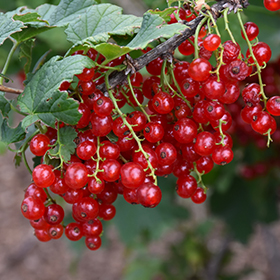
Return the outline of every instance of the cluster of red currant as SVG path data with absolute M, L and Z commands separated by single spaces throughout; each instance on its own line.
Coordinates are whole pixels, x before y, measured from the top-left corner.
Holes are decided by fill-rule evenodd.
M 236 103 L 240 96 L 240 83 L 255 72 L 259 78 L 259 83 L 249 83 L 242 91 L 242 97 L 245 107 L 240 109 L 243 121 L 251 125 L 254 131 L 269 138 L 276 131 L 276 122 L 272 116 L 280 116 L 280 97 L 274 96 L 267 101 L 261 77 L 262 68 L 271 58 L 271 50 L 265 42 L 249 43 L 255 40 L 258 34 L 258 26 L 251 22 L 242 25 L 242 35 L 249 47 L 244 58 L 238 43 L 233 39 L 222 43 L 217 26 L 215 34 L 211 32 L 211 23 L 215 21 L 210 17 L 207 31 L 202 22 L 195 35 L 181 44 L 178 49 L 184 56 L 195 55 L 193 62 L 182 61 L 168 62 L 160 57 L 149 63 L 146 68 L 150 76 L 143 81 L 143 76 L 138 72 L 128 77 L 127 83 L 111 89 L 109 84 L 108 69 L 113 69 L 124 62 L 125 56 L 120 57 L 103 66 L 104 57 L 93 49 L 89 49 L 86 54 L 82 51 L 77 51 L 73 55 L 86 55 L 96 62 L 96 67 L 89 69 L 85 68 L 81 74 L 77 75 L 78 81 L 73 83 L 63 82 L 60 88 L 61 92 L 67 90 L 69 94 L 80 102 L 78 111 L 83 115 L 75 127 L 77 133 L 75 154 L 72 155 L 70 161 L 64 161 L 61 156 L 57 166 L 47 164 L 46 157 L 52 158 L 50 150 L 58 140 L 58 131 L 67 124 L 57 124 L 57 129 L 48 128 L 46 133 L 34 136 L 30 143 L 30 149 L 33 154 L 42 158 L 42 162 L 33 169 L 33 183 L 27 189 L 21 207 L 22 212 L 34 228 L 36 237 L 42 241 L 61 238 L 63 231 L 68 239 L 75 241 L 85 236 L 86 246 L 93 251 L 101 247 L 102 224 L 99 219 L 110 220 L 115 216 L 116 210 L 112 204 L 120 193 L 128 203 L 142 205 L 146 207 L 155 207 L 160 203 L 162 195 L 161 190 L 157 183 L 157 176 L 166 176 L 172 173 L 177 177 L 176 192 L 181 198 L 190 198 L 195 203 L 203 203 L 206 199 L 206 188 L 202 181 L 202 175 L 210 172 L 215 164 L 224 165 L 233 160 L 232 139 L 229 133 L 232 125 L 231 105 Z M 72 215 L 75 222 L 63 225 L 64 210 L 52 197 L 49 192 L 60 196 L 68 204 L 72 204 Z M 182 8 L 171 16 L 170 25 L 180 19 L 189 21 L 197 17 L 191 10 Z M 120 110 L 126 103 L 134 110 L 126 115 Z M 105 82 L 107 90 L 102 93 L 97 87 Z M 209 61 L 213 54 L 216 59 L 216 66 L 212 66 Z M 114 143 L 112 136 L 119 139 Z

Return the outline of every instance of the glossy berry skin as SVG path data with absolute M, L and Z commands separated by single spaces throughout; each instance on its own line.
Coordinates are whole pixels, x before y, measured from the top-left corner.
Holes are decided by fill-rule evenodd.
M 170 94 L 167 93 L 162 91 L 159 91 L 153 98 L 152 102 L 154 110 L 158 113 L 161 114 L 167 114 L 172 111 L 172 110 L 174 107 L 174 101 Z
M 242 81 L 251 74 L 251 69 L 246 63 L 239 59 L 237 59 L 230 62 L 227 67 L 227 76 L 230 80 L 237 81 Z
M 28 197 L 23 200 L 21 206 L 21 211 L 24 217 L 30 220 L 37 220 L 41 218 L 44 214 L 45 211 L 45 207 L 43 203 L 40 199 L 33 196 L 29 197 Z
M 218 35 L 214 34 L 210 34 L 204 39 L 203 44 L 204 48 L 209 51 L 214 51 L 218 48 L 221 43 L 221 39 Z
M 80 103 L 78 109 L 79 113 L 82 114 L 82 115 L 76 127 L 80 129 L 85 127 L 88 126 L 90 119 L 91 112 L 89 107 L 84 103 Z
M 47 196 L 45 192 L 42 188 L 37 187 L 34 183 L 31 183 L 28 187 L 25 192 L 24 198 L 26 198 L 31 196 L 35 197 L 39 199 L 43 202 L 45 202 L 47 200 Z
M 179 177 L 176 184 L 176 191 L 179 196 L 183 198 L 190 198 L 195 192 L 197 188 L 197 184 L 196 180 L 193 176 L 189 175 L 184 175 L 186 176 Z
M 228 83 L 226 83 L 226 88 L 224 94 L 220 97 L 218 98 L 221 103 L 226 104 L 231 104 L 238 100 L 240 94 L 240 90 L 237 84 L 238 83 L 232 82 Z
M 214 151 L 212 155 L 213 162 L 219 165 L 224 165 L 229 163 L 232 161 L 234 154 L 233 156 L 233 151 L 228 146 L 224 146 L 220 145 Z
M 121 180 L 123 185 L 128 188 L 137 188 L 142 184 L 144 183 L 145 177 L 145 173 L 142 166 L 140 164 L 133 162 L 126 162 L 121 168 L 121 173 L 120 171 L 121 176 Z
M 253 120 L 253 115 L 257 113 L 258 112 L 262 111 L 263 108 L 262 107 L 260 104 L 255 105 L 257 106 L 252 106 L 246 105 L 241 111 L 241 116 L 242 120 L 246 123 L 251 124 Z
M 41 164 L 37 166 L 36 166 L 33 171 L 32 173 L 32 177 L 35 184 L 39 187 L 44 188 L 48 187 L 53 184 L 55 180 L 55 176 L 53 172 L 51 167 L 45 164 Z
M 202 90 L 206 97 L 210 99 L 218 99 L 222 97 L 226 90 L 225 84 L 222 80 L 218 81 L 217 78 L 217 76 L 210 76 L 203 84 L 202 86 Z
M 222 118 L 221 119 L 226 123 L 222 123 L 222 127 L 221 125 L 222 131 L 226 131 L 231 127 L 232 123 L 232 118 L 229 112 L 226 111 Z M 210 121 L 212 127 L 217 131 L 219 130 L 219 120 L 215 120 L 217 121 Z
M 205 116 L 209 119 L 207 120 L 214 121 L 220 119 L 224 114 L 225 113 L 225 109 L 223 105 L 220 103 L 216 101 L 209 101 L 205 103 Z
M 94 76 L 95 70 L 94 72 L 94 68 L 84 68 L 82 73 L 77 75 L 76 75 L 79 80 L 85 82 L 92 80 Z
M 101 242 L 102 244 L 101 238 L 98 236 L 94 236 L 92 237 L 86 237 L 85 242 L 86 245 L 88 249 L 92 250 L 93 251 L 98 250 L 101 246 Z
M 150 162 L 153 168 L 156 168 L 158 165 L 158 157 L 155 151 L 151 148 L 145 144 L 143 144 L 142 147 L 145 153 L 147 153 Z M 144 155 L 141 151 L 136 151 L 138 152 L 134 152 L 132 158 L 133 162 L 137 163 L 141 165 L 143 169 L 147 169 L 148 167 L 148 163 Z M 150 168 L 145 172 L 151 172 Z
M 179 45 L 178 49 L 181 54 L 185 56 L 187 56 L 193 54 L 195 49 L 194 48 L 193 44 L 190 43 L 188 39 L 184 41 L 184 42 Z M 192 37 L 188 38 L 193 42 L 194 42 L 194 38 Z
M 184 79 L 179 81 L 180 88 L 185 97 L 190 98 L 190 97 L 194 97 L 198 93 L 200 85 L 199 82 L 196 81 L 189 77 L 188 77 Z
M 116 159 L 118 158 L 120 154 L 120 150 L 119 146 L 115 143 L 113 143 L 109 141 L 103 141 L 100 146 L 99 153 L 101 158 L 112 159 Z
M 244 88 L 242 92 L 242 97 L 245 103 L 250 106 L 255 106 L 259 104 L 260 102 L 260 87 L 259 85 L 255 83 L 251 83 Z
M 137 188 L 132 189 L 130 188 L 125 188 L 124 186 L 123 192 L 123 196 L 126 201 L 131 204 L 139 204 L 137 197 Z
M 56 204 L 52 204 L 47 207 L 46 206 L 46 210 L 44 214 L 44 217 L 47 223 L 51 225 L 57 225 L 61 223 L 64 217 L 64 211 L 62 207 L 60 205 Z
M 203 58 L 197 58 L 199 59 L 195 59 L 190 65 L 188 69 L 188 73 L 191 78 L 196 81 L 200 82 L 204 81 L 208 79 L 210 75 L 210 71 L 212 70 L 212 67 L 209 61 Z
M 207 198 L 206 194 L 205 194 L 203 189 L 199 187 L 198 189 L 197 187 L 197 189 L 191 198 L 191 199 L 194 203 L 199 204 L 203 203 L 206 199 Z
M 109 183 L 105 184 L 104 190 L 101 193 L 97 194 L 97 198 L 100 203 L 101 200 L 102 204 L 111 204 L 116 200 L 118 195 L 117 189 L 114 184 Z
M 95 143 L 88 140 L 81 143 L 77 146 L 76 151 L 78 157 L 83 160 L 87 160 L 94 156 L 96 152 L 97 149 Z
M 170 143 L 166 142 L 164 142 L 157 146 L 157 147 L 155 151 L 159 160 L 158 161 L 159 164 L 162 165 L 170 165 L 174 163 L 177 157 L 177 151 L 175 147 Z
M 79 81 L 78 85 L 78 89 L 81 94 L 87 96 L 93 94 L 96 88 L 96 86 L 94 82 L 92 81 Z
M 214 167 L 214 163 L 211 156 L 203 156 L 197 160 L 196 163 L 196 167 L 198 172 L 202 174 L 206 174 L 210 172 L 213 168 Z
M 163 60 L 159 57 L 157 58 L 146 65 L 146 68 L 149 74 L 156 76 L 160 75 L 161 74 L 161 70 L 163 62 Z
M 39 241 L 43 242 L 47 242 L 51 240 L 52 239 L 49 234 L 48 231 L 48 229 L 35 229 L 34 234 Z
M 105 136 L 111 132 L 113 125 L 113 121 L 111 116 L 110 115 L 108 116 L 101 117 L 97 115 L 94 113 L 92 113 L 90 117 L 90 121 L 92 126 L 91 130 L 92 132 L 95 136 Z
M 126 118 L 129 124 L 133 125 L 133 127 L 132 127 L 135 132 L 141 131 L 145 126 L 147 121 L 146 117 L 144 113 L 139 111 L 135 111 L 131 113 Z
M 60 224 L 52 226 L 48 229 L 48 232 L 49 236 L 53 239 L 58 239 L 62 237 L 64 229 L 62 225 Z
M 112 100 L 109 97 L 103 96 L 97 100 L 93 105 L 93 109 L 95 113 L 96 114 L 101 117 L 103 117 L 107 116 L 111 114 L 112 110 L 114 107 Z
M 187 118 L 184 118 L 179 120 L 174 124 L 173 129 L 174 136 L 177 141 L 181 143 L 189 143 L 193 141 L 197 134 L 197 127 L 196 123 L 192 120 Z
M 50 142 L 49 138 L 46 135 L 42 134 L 38 134 L 34 136 L 30 142 L 30 150 L 34 155 L 39 156 L 43 156 L 49 148 Z
M 88 185 L 87 187 L 90 192 L 94 194 L 96 194 L 100 193 L 104 190 L 105 186 L 105 184 L 104 180 L 99 178 L 98 182 L 95 177 L 90 177 L 89 180 Z
M 255 23 L 251 22 L 246 22 L 244 25 L 245 31 L 247 36 L 249 40 L 250 41 L 254 40 L 258 35 L 259 33 L 259 29 L 257 25 Z M 245 38 L 245 37 L 242 31 L 241 30 L 241 34 L 243 38 L 244 40 Z M 280 4 L 280 1 L 279 2 Z
M 108 221 L 114 218 L 116 213 L 116 209 L 114 205 L 110 205 L 102 204 L 99 206 L 99 217 L 103 219 L 104 221 Z
M 88 171 L 84 164 L 76 162 L 73 162 L 67 169 L 65 175 L 65 183 L 72 189 L 80 189 L 85 186 L 88 182 Z
M 68 239 L 72 241 L 77 241 L 81 239 L 83 235 L 82 230 L 82 226 L 80 224 L 76 223 L 70 223 L 66 226 L 65 230 L 65 234 Z
M 115 119 L 113 123 L 113 128 L 112 128 L 114 133 L 117 137 L 124 138 L 122 137 L 128 136 L 130 135 L 130 131 L 129 129 L 124 123 L 121 117 L 119 117 Z
M 256 113 L 252 116 L 253 120 L 251 123 L 252 128 L 257 132 L 263 135 L 269 132 L 271 136 L 275 131 L 277 126 L 275 119 L 270 115 L 267 112 L 261 111 Z
M 162 193 L 159 187 L 150 182 L 149 182 L 141 185 L 137 190 L 137 198 L 139 203 L 145 207 L 152 208 L 156 207 L 160 202 L 162 197 Z
M 48 229 L 50 226 L 45 220 L 43 215 L 40 219 L 34 220 L 30 220 L 30 225 L 35 229 Z
M 153 91 L 159 86 L 160 82 L 160 78 L 155 76 L 152 76 L 145 80 L 142 86 L 142 92 L 144 96 L 148 99 L 152 99 L 153 97 L 157 92 Z
M 91 197 L 83 197 L 80 201 L 74 204 L 73 203 L 72 210 L 74 215 L 80 220 L 85 222 L 96 218 L 99 212 L 99 205 L 97 201 Z
M 216 146 L 216 144 L 215 137 L 210 132 L 204 131 L 197 135 L 195 144 L 194 145 L 194 149 L 196 153 L 202 156 L 207 156 L 211 155 L 214 150 Z
M 164 130 L 162 126 L 163 125 L 161 125 L 153 121 L 145 125 L 144 131 L 144 135 L 145 139 L 151 143 L 155 143 L 159 141 L 163 138 L 164 134 Z
M 252 46 L 253 53 L 259 65 L 261 66 L 265 63 L 268 63 L 269 59 L 270 60 L 272 53 L 270 48 L 266 43 L 262 42 L 258 42 L 256 45 Z M 249 48 L 246 53 L 246 57 L 249 57 L 250 55 L 250 53 Z M 249 63 L 254 63 L 254 61 L 252 57 L 249 58 Z
M 263 2 L 266 9 L 270 11 L 276 11 L 280 9 L 280 0 L 264 0 Z
M 100 220 L 96 218 L 82 223 L 82 231 L 85 236 L 99 236 L 102 232 L 103 228 L 102 224 Z
M 119 179 L 121 167 L 121 165 L 117 160 L 113 159 L 106 159 L 100 166 L 101 171 L 103 168 L 104 172 L 101 172 L 100 175 L 102 179 L 108 182 L 113 182 Z
M 280 116 L 280 96 L 274 96 L 272 97 L 267 101 L 266 108 L 269 113 L 274 116 Z
M 83 191 L 80 189 L 73 189 L 69 188 L 65 193 L 61 195 L 65 201 L 66 202 L 70 204 L 73 204 L 79 201 L 83 198 Z

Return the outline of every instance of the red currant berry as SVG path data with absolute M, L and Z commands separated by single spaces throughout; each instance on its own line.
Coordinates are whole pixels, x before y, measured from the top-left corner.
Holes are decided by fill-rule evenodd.
M 162 197 L 162 193 L 159 187 L 150 182 L 149 182 L 141 185 L 137 190 L 137 199 L 139 203 L 145 207 L 153 208 L 157 206 L 160 202 Z
M 199 204 L 203 203 L 206 199 L 207 197 L 203 189 L 199 187 L 196 191 L 191 198 L 194 203 Z
M 190 77 L 194 80 L 199 82 L 204 81 L 208 79 L 210 75 L 210 71 L 212 70 L 212 66 L 211 66 L 210 62 L 203 58 L 197 58 L 199 59 L 195 59 L 190 65 L 188 69 L 188 73 Z
M 218 35 L 214 34 L 210 34 L 204 39 L 203 44 L 204 48 L 209 51 L 214 51 L 218 48 L 221 43 L 221 39 Z
M 142 166 L 140 164 L 133 162 L 127 162 L 129 163 L 125 163 L 121 168 L 121 180 L 123 185 L 128 188 L 137 188 L 142 184 L 144 183 L 145 177 L 145 173 Z
M 184 175 L 186 176 L 179 177 L 177 181 L 176 190 L 177 193 L 180 197 L 185 198 L 190 198 L 195 192 L 197 188 L 197 184 L 196 180 L 193 176 L 189 175 Z
M 30 142 L 30 150 L 34 155 L 39 156 L 43 156 L 49 148 L 50 142 L 49 138 L 46 135 L 42 134 L 38 134 L 34 136 Z
M 73 241 L 77 241 L 81 239 L 83 235 L 82 230 L 82 226 L 80 224 L 76 223 L 70 223 L 66 226 L 65 231 L 65 235 L 69 240 Z
M 73 189 L 80 189 L 85 186 L 88 182 L 88 173 L 87 169 L 84 164 L 80 163 L 72 163 L 67 169 L 65 175 L 65 181 L 68 186 Z
M 44 188 L 48 187 L 53 184 L 55 180 L 55 176 L 53 172 L 51 167 L 45 164 L 40 164 L 34 168 L 32 175 L 34 182 L 38 187 Z
M 31 196 L 32 197 L 28 197 L 23 200 L 21 206 L 21 211 L 24 217 L 30 220 L 37 220 L 41 218 L 44 214 L 45 210 L 45 208 L 44 204 L 41 199 Z

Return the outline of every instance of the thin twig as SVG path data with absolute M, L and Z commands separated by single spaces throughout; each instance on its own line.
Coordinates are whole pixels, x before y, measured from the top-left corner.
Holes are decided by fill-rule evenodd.
M 23 91 L 24 90 L 18 89 L 16 89 L 8 87 L 1 85 L 0 86 L 0 91 L 11 93 L 17 94 L 21 94 Z

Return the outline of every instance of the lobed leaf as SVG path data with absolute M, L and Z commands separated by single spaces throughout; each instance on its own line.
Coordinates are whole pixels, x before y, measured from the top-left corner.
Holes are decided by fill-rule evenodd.
M 26 134 L 20 123 L 19 124 L 16 128 L 11 128 L 8 124 L 8 120 L 6 119 L 4 119 L 1 126 L 1 141 L 8 145 L 12 143 L 15 143 L 20 141 L 24 139 Z
M 122 15 L 122 8 L 114 5 L 108 4 L 100 4 L 88 8 L 85 13 L 80 16 L 75 22 L 70 22 L 68 28 L 66 29 L 67 39 L 72 42 L 75 43 L 81 42 L 86 39 L 94 44 L 105 42 L 109 39 L 111 35 L 132 35 L 137 32 L 141 25 L 142 18 L 131 15 Z
M 26 117 L 25 117 L 22 124 L 24 128 L 30 125 L 40 119 L 46 124 L 53 127 L 55 126 L 55 121 L 58 120 L 72 125 L 76 124 L 81 116 L 77 109 L 79 104 L 74 100 L 68 97 L 67 92 L 60 92 L 59 89 L 60 85 L 63 81 L 67 81 L 71 82 L 73 80 L 73 76 L 82 72 L 84 68 L 89 68 L 94 66 L 94 62 L 88 57 L 80 55 L 75 56 L 72 56 L 62 59 L 58 56 L 54 57 L 40 68 L 31 79 L 25 88 L 23 93 L 18 98 L 18 104 L 20 107 L 22 112 L 30 114 Z
M 5 94 L 4 92 L 0 92 L 0 110 L 2 114 L 3 117 L 8 117 L 8 113 L 11 111 L 10 102 L 10 101 L 5 98 Z

